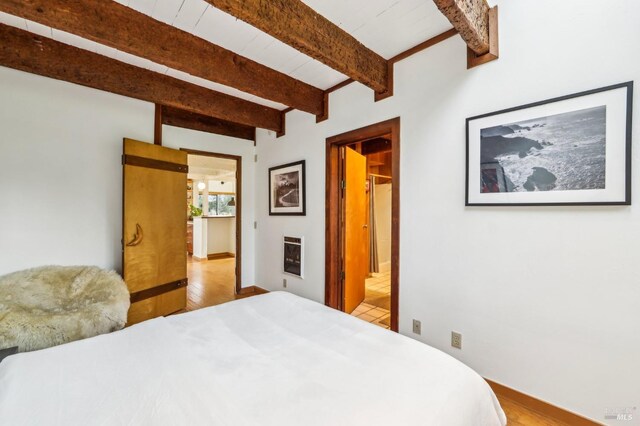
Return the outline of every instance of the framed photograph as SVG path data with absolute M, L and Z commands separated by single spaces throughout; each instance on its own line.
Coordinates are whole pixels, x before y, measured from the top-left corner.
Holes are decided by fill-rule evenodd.
M 466 162 L 466 206 L 590 205 L 631 205 L 631 133 L 633 81 L 473 117 L 466 120 L 467 157 Z
M 306 215 L 306 204 L 305 199 L 306 195 L 305 178 L 305 160 L 269 168 L 269 215 Z

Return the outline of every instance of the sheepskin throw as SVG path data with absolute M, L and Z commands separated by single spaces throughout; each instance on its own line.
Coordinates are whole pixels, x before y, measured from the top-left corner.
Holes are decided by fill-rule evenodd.
M 110 332 L 123 328 L 126 322 L 130 296 L 126 284 L 117 273 L 90 266 L 46 266 L 0 276 L 0 349 L 17 346 L 20 352 L 32 351 Z

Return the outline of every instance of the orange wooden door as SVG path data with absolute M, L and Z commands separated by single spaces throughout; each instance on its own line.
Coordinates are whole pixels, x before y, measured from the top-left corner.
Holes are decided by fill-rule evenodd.
M 344 158 L 344 248 L 343 258 L 344 264 L 344 288 L 343 292 L 345 312 L 350 313 L 365 299 L 365 281 L 368 274 L 369 265 L 368 228 L 368 201 L 366 188 L 367 182 L 367 164 L 366 157 L 346 146 Z
M 186 196 L 188 164 L 187 153 L 151 144 L 125 139 L 123 162 L 123 276 L 131 294 L 131 305 L 128 318 L 128 325 L 185 309 L 187 280 L 186 253 L 187 213 L 184 205 Z

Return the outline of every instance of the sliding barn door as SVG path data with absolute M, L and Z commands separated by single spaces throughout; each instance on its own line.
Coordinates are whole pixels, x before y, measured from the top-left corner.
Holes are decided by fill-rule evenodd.
M 186 237 L 187 215 L 185 206 L 188 168 L 187 153 L 146 143 L 125 139 L 123 162 L 124 195 L 123 200 L 123 276 L 131 294 L 131 306 L 128 317 L 129 325 L 184 309 L 186 305 L 187 270 L 186 265 Z
M 369 258 L 368 253 L 368 202 L 366 186 L 367 182 L 367 162 L 365 157 L 349 147 L 345 147 L 344 162 L 344 252 L 343 256 L 344 266 L 344 304 L 345 312 L 350 313 L 365 299 L 365 283 L 368 273 Z

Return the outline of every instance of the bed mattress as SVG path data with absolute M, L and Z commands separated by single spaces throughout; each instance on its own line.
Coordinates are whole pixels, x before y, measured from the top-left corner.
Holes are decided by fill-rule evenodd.
M 417 341 L 375 326 L 317 303 L 283 292 L 274 292 L 184 314 L 150 320 L 121 331 L 39 351 L 10 356 L 0 363 L 0 418 L 3 425 L 229 425 L 459 425 L 506 425 L 505 416 L 491 389 L 477 373 L 445 353 Z

